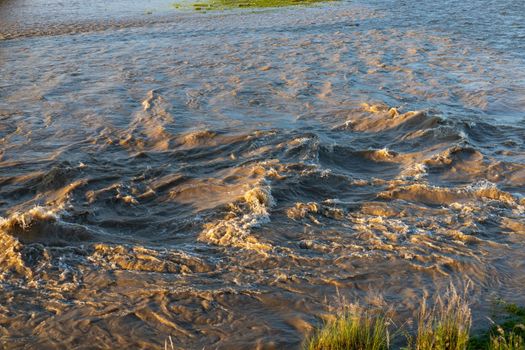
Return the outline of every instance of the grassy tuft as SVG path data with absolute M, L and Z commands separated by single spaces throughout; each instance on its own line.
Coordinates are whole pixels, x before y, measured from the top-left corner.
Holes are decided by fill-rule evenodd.
M 390 336 L 388 328 L 388 321 L 384 315 L 371 315 L 370 313 L 361 311 L 356 308 L 347 308 L 336 316 L 336 318 L 328 322 L 321 328 L 316 331 L 312 337 L 307 340 L 303 348 L 306 350 L 344 350 L 348 349 L 371 350 L 385 350 L 389 348 L 390 342 Z
M 463 350 L 467 348 L 469 340 L 469 333 L 471 325 L 471 313 L 469 305 L 466 299 L 466 291 L 461 296 L 455 289 L 452 284 L 442 297 L 437 297 L 433 308 L 429 309 L 425 300 L 422 302 L 419 314 L 416 336 L 408 338 L 409 349 L 420 350 Z
M 467 298 L 467 294 L 470 284 L 460 295 L 452 285 L 444 293 L 434 299 L 430 309 L 427 305 L 426 299 L 422 301 L 414 331 L 411 335 L 403 329 L 398 329 L 394 334 L 405 333 L 407 342 L 402 350 L 525 350 L 525 308 L 499 301 L 498 306 L 500 310 L 495 316 L 499 318 L 499 322 L 483 333 L 470 337 L 471 319 L 471 311 Z M 372 313 L 352 305 L 346 304 L 343 299 L 333 319 L 315 332 L 304 344 L 303 350 L 389 350 L 391 338 L 390 327 L 390 318 L 386 318 L 384 313 Z M 391 311 L 387 314 L 392 316 Z
M 523 338 L 521 335 L 525 329 L 525 325 L 517 325 L 514 330 L 506 331 L 498 325 L 496 328 L 496 332 L 492 333 L 490 337 L 490 341 L 488 345 L 488 350 L 525 350 L 525 343 Z
M 469 348 L 473 350 L 483 349 L 494 350 L 525 350 L 525 308 L 500 300 L 495 303 L 496 309 L 493 316 L 497 319 L 498 323 L 493 325 L 489 330 L 476 336 L 471 338 Z

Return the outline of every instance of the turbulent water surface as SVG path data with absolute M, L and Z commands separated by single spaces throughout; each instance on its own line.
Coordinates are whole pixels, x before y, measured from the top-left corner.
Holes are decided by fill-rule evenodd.
M 169 2 L 26 0 L 0 0 L 0 344 L 6 348 L 56 349 L 125 348 L 159 349 L 170 335 L 176 349 L 297 349 L 305 335 L 330 313 L 332 301 L 341 298 L 364 305 L 397 308 L 401 321 L 411 316 L 420 299 L 452 281 L 461 284 L 471 280 L 475 319 L 485 320 L 492 297 L 525 303 L 525 1 L 427 1 L 362 0 L 328 3 L 311 7 L 206 12 L 176 11 Z

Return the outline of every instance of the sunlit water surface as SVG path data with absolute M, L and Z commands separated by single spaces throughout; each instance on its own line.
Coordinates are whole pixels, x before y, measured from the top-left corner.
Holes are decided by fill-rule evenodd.
M 169 335 L 175 346 L 185 349 L 296 349 L 312 327 L 320 324 L 340 297 L 371 307 L 396 308 L 401 323 L 411 317 L 421 298 L 453 282 L 459 286 L 471 281 L 474 318 L 486 323 L 492 298 L 525 303 L 525 1 L 346 1 L 307 7 L 198 13 L 175 10 L 170 2 L 23 0 L 1 0 L 0 11 L 0 216 L 0 342 L 6 348 L 135 348 L 160 349 Z

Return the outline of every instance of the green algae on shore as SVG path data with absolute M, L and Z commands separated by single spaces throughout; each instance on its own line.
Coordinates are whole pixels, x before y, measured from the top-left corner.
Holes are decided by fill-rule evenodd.
M 207 0 L 209 1 L 195 2 L 194 3 L 188 2 L 176 2 L 171 5 L 177 9 L 192 9 L 197 11 L 216 10 L 224 10 L 240 8 L 272 8 L 292 6 L 303 5 L 310 5 L 323 2 L 328 2 L 325 0 Z M 335 0 L 328 0 L 333 1 Z

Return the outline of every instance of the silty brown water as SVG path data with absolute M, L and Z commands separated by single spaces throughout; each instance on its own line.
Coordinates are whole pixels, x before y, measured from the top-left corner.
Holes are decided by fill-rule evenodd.
M 136 348 L 159 349 L 170 335 L 176 347 L 187 349 L 298 348 L 304 336 L 330 312 L 330 304 L 341 295 L 350 302 L 397 309 L 401 322 L 412 315 L 422 295 L 430 295 L 449 283 L 473 282 L 474 318 L 484 320 L 493 297 L 525 303 L 525 219 L 525 4 L 518 1 L 427 2 L 378 0 L 331 3 L 310 7 L 200 13 L 174 10 L 169 3 L 25 1 L 0 1 L 0 174 L 0 338 L 4 348 Z

